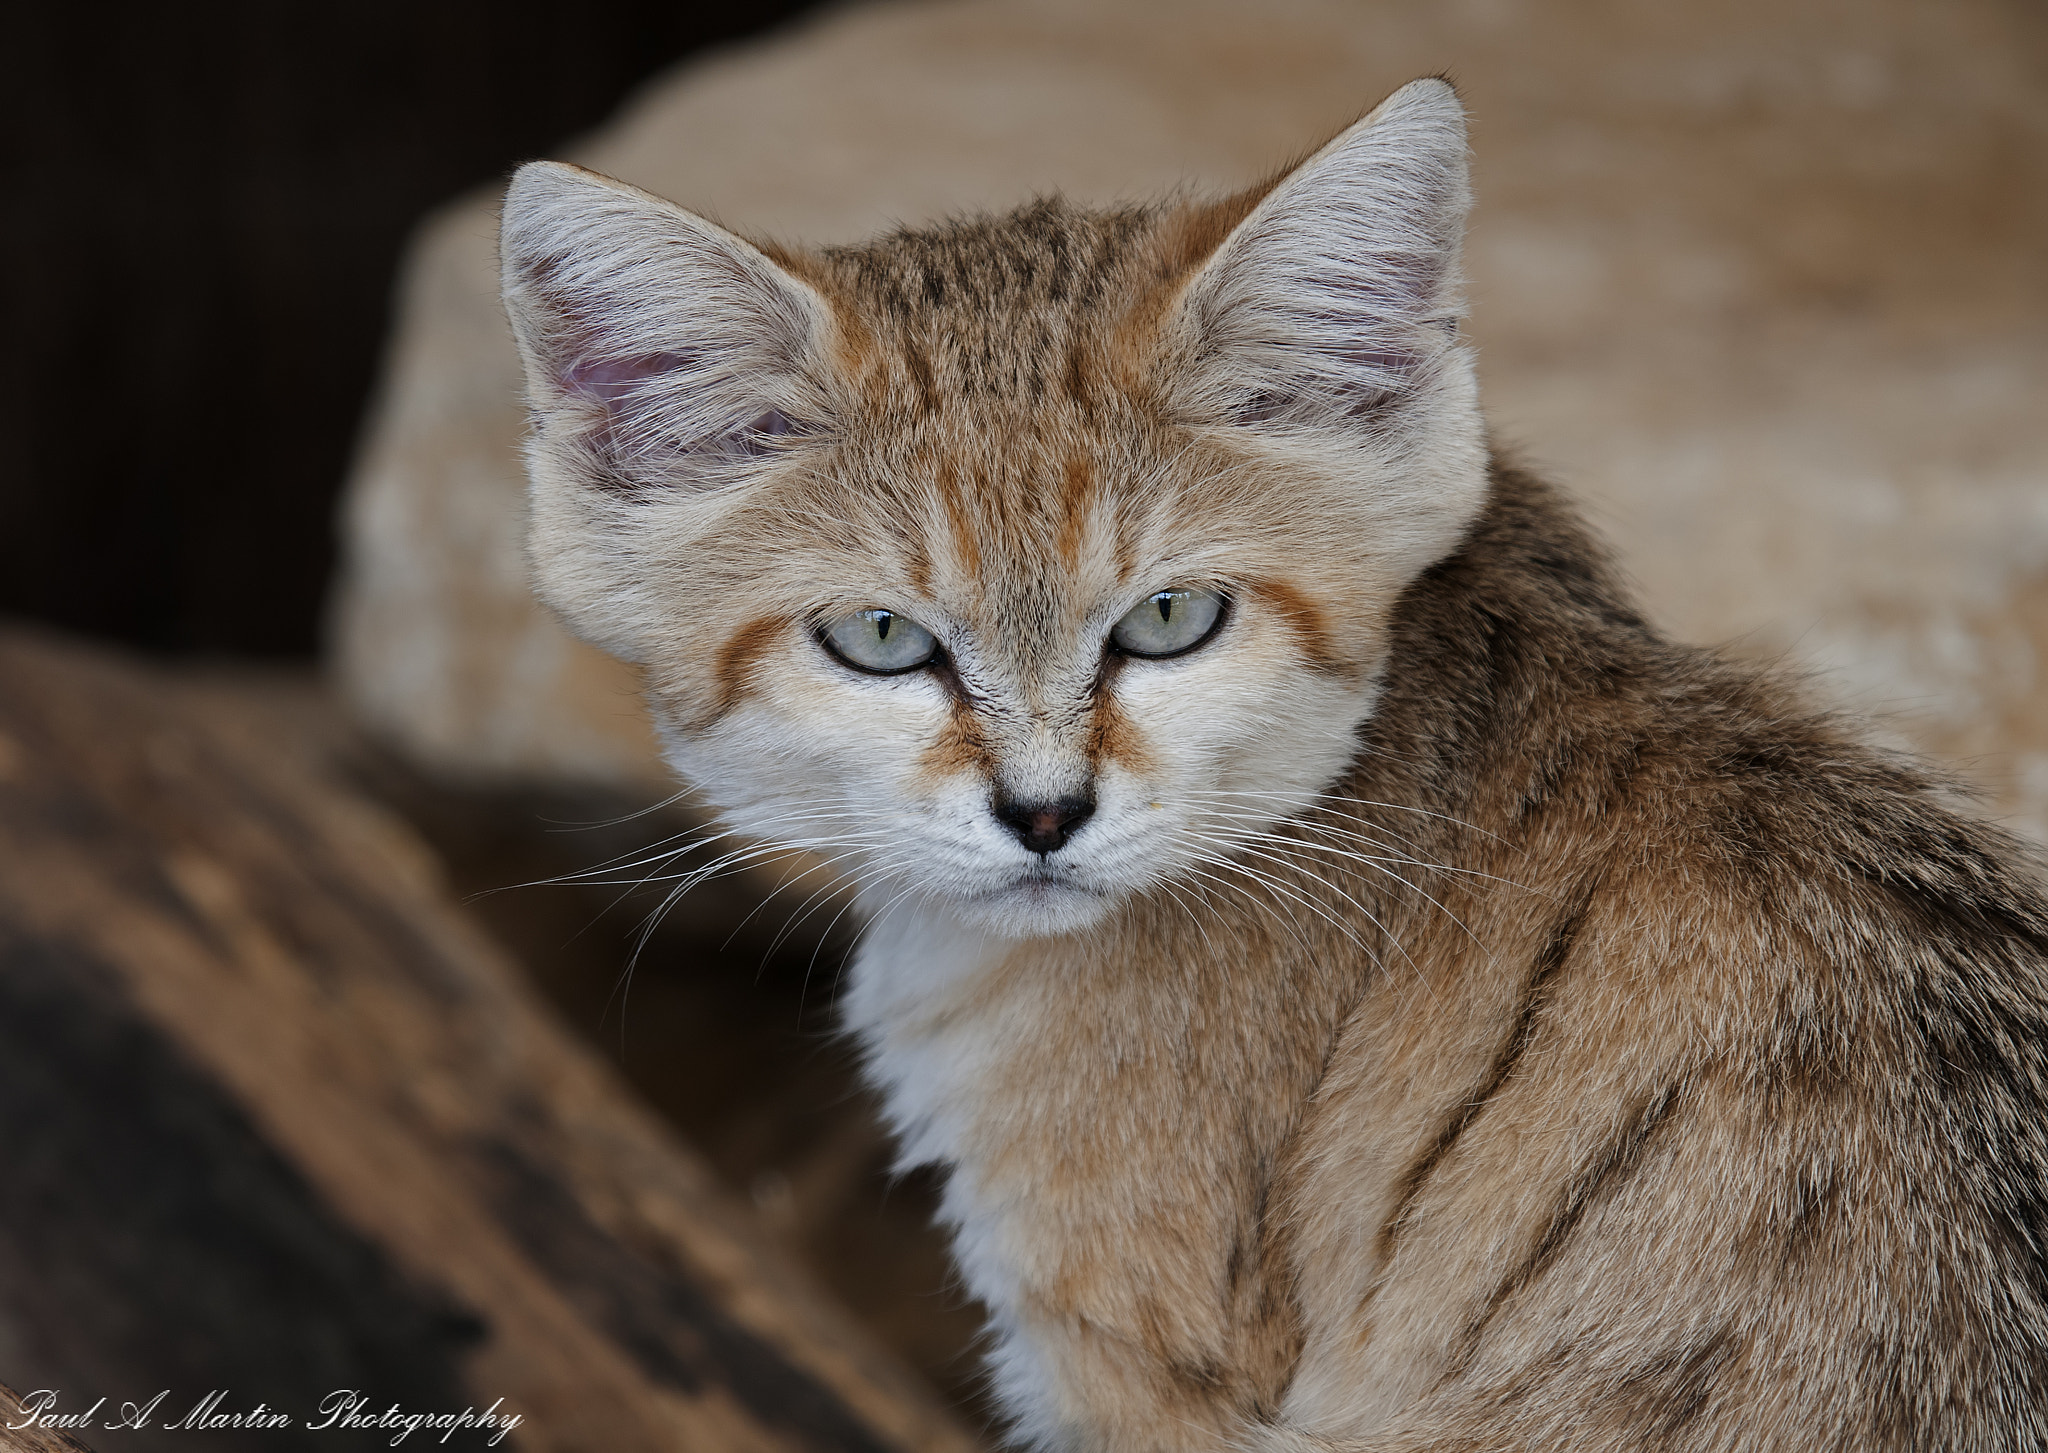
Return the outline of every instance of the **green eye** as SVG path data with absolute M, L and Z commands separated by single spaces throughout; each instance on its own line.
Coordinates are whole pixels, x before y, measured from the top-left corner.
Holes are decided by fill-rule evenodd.
M 1110 631 L 1110 640 L 1117 649 L 1134 656 L 1160 658 L 1181 655 L 1205 643 L 1216 631 L 1225 613 L 1226 599 L 1217 592 L 1191 587 L 1161 590 L 1124 615 Z
M 895 674 L 915 670 L 929 663 L 939 650 L 934 635 L 907 617 L 884 609 L 872 608 L 854 612 L 826 625 L 820 635 L 827 648 L 844 663 L 856 669 L 875 674 Z

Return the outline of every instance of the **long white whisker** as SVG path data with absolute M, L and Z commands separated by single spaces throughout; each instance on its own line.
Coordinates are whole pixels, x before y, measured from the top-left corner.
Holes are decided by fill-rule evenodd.
M 1377 964 L 1379 960 L 1373 950 L 1360 940 L 1352 929 L 1324 908 L 1274 876 L 1227 856 L 1197 849 L 1194 855 L 1200 860 L 1222 868 L 1241 873 L 1285 896 L 1328 922 Z
M 1426 890 L 1383 865 L 1380 861 L 1361 859 L 1372 867 L 1427 901 L 1460 929 L 1479 951 L 1491 961 L 1491 951 L 1465 923 L 1445 905 Z M 1284 849 L 1296 851 L 1309 850 L 1336 852 L 1326 844 L 1306 843 L 1300 840 L 1270 833 L 1255 834 L 1255 840 L 1263 840 Z M 1368 918 L 1400 949 L 1399 943 L 1372 912 L 1333 884 L 1325 882 L 1333 891 L 1337 892 Z M 1246 851 L 1256 852 L 1270 861 L 1293 861 L 1291 851 L 1286 856 L 1276 856 L 1260 850 L 1247 847 Z M 1413 965 L 1412 957 L 1402 948 L 1403 956 Z M 1300 863 L 1295 861 L 1293 866 L 1300 867 Z M 1351 857 L 1360 856 L 1355 854 L 1345 854 Z M 1416 972 L 1421 977 L 1419 965 Z
M 1277 906 L 1262 899 L 1243 884 L 1235 882 L 1223 875 L 1190 864 L 1183 867 L 1183 871 L 1241 896 L 1281 925 L 1305 955 L 1312 955 L 1313 951 L 1293 920 L 1280 912 Z M 1207 860 L 1220 862 L 1222 866 L 1233 868 L 1239 866 L 1223 860 Z M 1366 950 L 1368 957 L 1372 957 L 1370 951 Z
M 1498 835 L 1465 820 L 1434 810 L 1329 792 L 1302 792 L 1266 790 L 1201 789 L 1184 791 L 1181 795 L 1186 797 L 1217 796 L 1250 797 L 1268 801 L 1303 802 L 1328 802 L 1355 807 L 1370 807 L 1409 813 L 1447 823 L 1504 842 Z
M 1370 909 L 1334 884 L 1319 879 L 1326 888 L 1335 893 L 1370 922 L 1381 935 L 1408 963 L 1418 982 L 1434 1001 L 1437 997 L 1421 969 L 1398 939 Z M 1384 973 L 1385 966 L 1379 955 L 1365 945 L 1337 919 L 1303 896 L 1296 898 L 1338 927 Z M 1288 887 L 1273 875 L 1263 873 L 1235 860 L 1230 861 L 1237 870 L 1264 881 L 1281 892 L 1289 891 Z M 1240 849 L 1293 871 L 1300 871 L 1300 864 L 1241 845 Z
M 599 830 L 621 826 L 672 806 L 695 794 L 695 788 L 685 786 L 670 795 L 642 808 L 610 818 L 587 822 L 553 822 L 544 818 L 539 820 L 549 823 L 548 831 L 554 833 Z

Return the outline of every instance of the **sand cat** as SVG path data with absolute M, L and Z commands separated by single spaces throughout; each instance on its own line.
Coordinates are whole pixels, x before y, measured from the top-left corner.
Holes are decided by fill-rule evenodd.
M 1282 175 L 1234 196 L 1091 212 L 1054 200 L 822 252 L 751 243 L 637 189 L 559 164 L 522 169 L 505 206 L 503 280 L 532 404 L 532 551 L 542 594 L 584 636 L 640 664 L 671 762 L 743 833 L 827 855 L 856 887 L 870 921 L 843 1004 L 911 1162 L 940 1162 L 962 1274 L 992 1316 L 992 1382 L 1021 1445 L 1044 1450 L 1987 1450 L 2048 1448 L 2048 910 L 2007 837 L 1958 813 L 1923 771 L 1869 749 L 1779 681 L 1661 638 L 1557 494 L 1491 455 L 1457 321 L 1467 142 L 1452 89 L 1420 81 Z

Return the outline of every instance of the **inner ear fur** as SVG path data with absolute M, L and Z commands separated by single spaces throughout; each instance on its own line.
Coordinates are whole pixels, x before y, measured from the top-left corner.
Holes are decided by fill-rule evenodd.
M 1433 363 L 1451 345 L 1462 302 L 1459 254 L 1469 199 L 1464 111 L 1447 82 L 1412 82 L 1301 162 L 1253 188 L 1172 215 L 1159 231 L 1161 271 L 1184 276 L 1167 323 L 1178 338 L 1201 412 L 1243 422 L 1320 422 L 1368 414 L 1404 398 L 1426 383 Z
M 501 231 L 504 299 L 521 353 L 538 445 L 585 482 L 615 489 L 715 484 L 743 462 L 749 451 L 717 448 L 766 414 L 805 418 L 820 411 L 806 368 L 830 327 L 830 309 L 816 290 L 745 239 L 656 196 L 580 168 L 545 162 L 521 167 L 508 190 Z

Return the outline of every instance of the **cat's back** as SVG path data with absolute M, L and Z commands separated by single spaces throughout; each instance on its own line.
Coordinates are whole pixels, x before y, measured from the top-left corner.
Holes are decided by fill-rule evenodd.
M 1636 618 L 1597 554 L 1542 486 L 1506 470 L 1468 547 L 1418 584 L 1401 616 L 1388 700 L 1349 784 L 1364 830 L 1459 871 L 1409 871 L 1418 892 L 1394 895 L 1399 945 L 1344 1029 L 1284 1179 L 1305 1344 L 1287 1400 L 1294 1421 L 1450 1448 L 1460 1432 L 1585 1448 L 1754 1446 L 1765 1428 L 1814 1446 L 2036 1448 L 2048 1434 L 2048 913 L 2011 840 L 1953 808 L 1938 782 L 1854 741 L 1781 682 L 1663 642 Z M 1374 808 L 1371 803 L 1429 804 L 1435 818 Z M 1372 1347 L 1373 1378 L 1357 1377 L 1361 1344 Z

